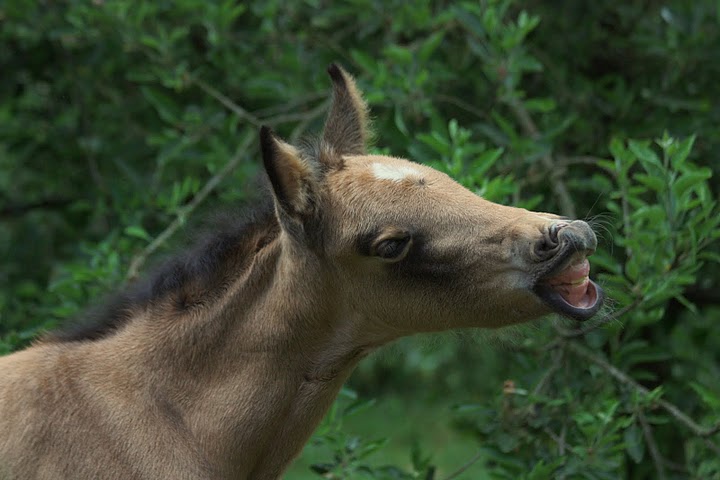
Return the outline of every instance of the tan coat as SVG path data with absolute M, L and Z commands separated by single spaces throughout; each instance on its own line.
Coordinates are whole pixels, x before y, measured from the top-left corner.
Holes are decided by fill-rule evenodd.
M 588 279 L 586 257 L 595 249 L 596 238 L 586 223 L 486 202 L 436 170 L 404 160 L 367 154 L 367 109 L 351 77 L 335 65 L 330 67 L 335 99 L 322 137 L 314 147 L 301 149 L 285 143 L 264 127 L 261 132 L 263 160 L 272 187 L 273 207 L 244 225 L 219 234 L 193 253 L 169 265 L 151 280 L 119 296 L 84 330 L 55 333 L 27 349 L 0 359 L 0 479 L 277 479 L 298 454 L 358 361 L 378 347 L 404 335 L 464 327 L 495 327 L 532 320 L 554 310 L 579 320 L 594 315 L 602 302 L 602 291 Z

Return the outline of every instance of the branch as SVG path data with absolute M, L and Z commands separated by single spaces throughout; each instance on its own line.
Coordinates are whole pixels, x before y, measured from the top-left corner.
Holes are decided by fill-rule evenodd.
M 622 180 L 618 178 L 617 182 L 621 192 L 622 220 L 623 218 L 623 232 L 626 238 L 632 238 L 633 235 L 631 227 L 630 216 L 630 206 L 628 200 L 629 195 L 626 187 Z M 627 259 L 631 259 L 633 255 L 632 248 L 626 244 L 625 251 Z
M 689 478 L 689 471 L 687 467 L 681 464 L 664 459 L 664 466 L 668 469 L 685 475 L 680 478 Z
M 304 111 L 292 113 L 280 114 L 274 116 L 263 120 L 263 123 L 271 126 L 286 123 L 297 122 L 295 121 L 305 122 L 314 118 L 325 112 L 329 106 L 330 102 L 328 101 L 324 101 L 309 111 Z
M 292 100 L 284 101 L 279 104 L 256 110 L 253 112 L 258 118 L 269 117 L 273 117 L 290 112 L 298 110 L 305 110 L 307 104 L 312 104 L 324 100 L 329 96 L 326 92 L 314 92 L 303 95 L 295 96 L 294 95 Z
M 67 198 L 47 198 L 36 202 L 25 204 L 9 204 L 0 208 L 0 218 L 5 218 L 21 216 L 33 210 L 46 209 L 61 209 L 72 203 L 73 199 Z
M 586 165 L 597 166 L 599 162 L 606 160 L 606 159 L 589 155 L 567 156 L 562 155 L 558 155 L 557 157 L 559 161 L 558 163 L 564 168 L 573 165 Z
M 235 155 L 225 164 L 223 168 L 207 181 L 203 187 L 186 206 L 181 209 L 172 223 L 164 230 L 144 249 L 132 258 L 126 277 L 127 280 L 135 278 L 148 257 L 167 241 L 184 223 L 187 216 L 201 204 L 205 199 L 220 183 L 223 179 L 235 169 L 243 157 L 245 152 L 255 139 L 255 132 L 248 132 L 245 138 L 240 144 L 236 151 Z
M 546 153 L 540 158 L 543 164 L 550 176 L 551 182 L 551 186 L 558 200 L 562 214 L 571 218 L 576 218 L 576 208 L 567 188 L 562 178 L 561 169 L 558 169 L 550 154 Z M 519 100 L 515 99 L 510 99 L 507 103 L 526 134 L 534 140 L 539 140 L 541 135 L 537 127 L 531 118 L 529 113 Z
M 548 427 L 544 425 L 543 430 L 558 446 L 558 455 L 563 456 L 566 447 L 564 437 L 564 425 L 562 430 L 561 435 L 557 435 Z
M 326 112 L 330 105 L 331 101 L 329 98 L 313 109 L 303 114 L 302 120 L 293 130 L 289 138 L 291 144 L 295 144 L 302 136 L 312 120 Z
M 565 451 L 566 445 L 565 441 L 567 430 L 567 423 L 564 421 L 562 425 L 561 431 L 560 438 L 561 441 L 559 445 L 559 449 L 558 453 L 561 457 L 565 455 Z
M 623 372 L 609 363 L 603 358 L 593 353 L 589 350 L 576 342 L 572 341 L 567 343 L 567 349 L 577 355 L 591 362 L 605 370 L 611 376 L 622 383 L 633 388 L 638 392 L 645 396 L 649 395 L 650 391 Z M 706 428 L 699 425 L 672 403 L 662 399 L 658 399 L 654 401 L 695 435 L 704 439 L 704 442 L 707 447 L 718 455 L 720 455 L 720 448 L 707 438 L 717 432 L 720 427 L 717 425 L 710 428 Z
M 572 338 L 582 336 L 611 322 L 620 318 L 638 306 L 642 302 L 642 298 L 636 298 L 632 303 L 615 312 L 614 312 L 603 317 L 595 323 L 586 325 L 579 329 L 567 330 L 560 327 L 555 327 L 559 334 L 566 338 Z
M 478 109 L 469 103 L 460 98 L 454 96 L 442 94 L 438 94 L 434 96 L 435 100 L 446 102 L 456 106 L 480 118 L 487 119 L 489 116 L 486 111 Z
M 664 460 L 659 451 L 652 432 L 652 428 L 647 421 L 642 411 L 638 411 L 637 415 L 643 431 L 656 471 L 658 480 L 666 480 L 666 476 L 664 466 Z
M 279 113 L 273 116 L 261 119 L 248 111 L 225 95 L 215 89 L 200 79 L 193 76 L 190 80 L 194 83 L 202 90 L 240 118 L 247 121 L 251 124 L 258 128 L 263 125 L 275 126 L 279 124 L 300 121 L 299 126 L 306 125 L 313 119 L 325 112 L 329 105 L 331 99 L 328 99 L 309 111 L 292 113 Z
M 451 480 L 456 478 L 467 470 L 478 461 L 483 457 L 483 451 L 478 451 L 471 459 L 458 469 L 445 478 L 444 480 Z
M 259 119 L 226 96 L 200 79 L 192 75 L 189 80 L 196 85 L 207 94 L 220 102 L 221 104 L 234 113 L 240 118 L 247 121 L 259 129 L 262 125 L 262 123 Z
M 559 370 L 562 365 L 564 354 L 562 347 L 556 351 L 554 355 L 553 362 L 536 385 L 531 394 L 533 396 L 537 396 L 541 394 L 544 389 L 548 384 L 555 373 Z

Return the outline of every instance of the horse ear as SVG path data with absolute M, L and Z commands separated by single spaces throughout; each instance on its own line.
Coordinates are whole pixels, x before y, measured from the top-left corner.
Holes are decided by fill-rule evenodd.
M 333 94 L 332 105 L 324 128 L 323 139 L 335 152 L 341 155 L 350 154 L 360 155 L 366 153 L 369 136 L 368 108 L 352 77 L 336 64 L 331 64 L 327 69 L 333 83 Z
M 311 199 L 315 176 L 314 172 L 310 164 L 302 158 L 297 149 L 276 137 L 271 128 L 263 125 L 260 130 L 260 140 L 264 166 L 272 187 L 276 205 L 284 212 L 295 217 L 309 213 L 312 204 Z

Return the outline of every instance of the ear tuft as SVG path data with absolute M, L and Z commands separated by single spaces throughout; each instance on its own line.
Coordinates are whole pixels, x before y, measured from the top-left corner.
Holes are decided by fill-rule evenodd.
M 342 73 L 342 69 L 335 63 L 331 63 L 326 70 L 335 84 L 340 84 L 345 85 L 345 79 Z
M 311 203 L 311 196 L 314 189 L 314 174 L 311 167 L 301 156 L 297 149 L 291 145 L 277 138 L 271 128 L 263 125 L 260 130 L 260 142 L 264 166 L 273 190 L 276 205 L 287 213 L 296 216 L 308 213 Z
M 369 131 L 368 108 L 351 75 L 346 72 L 338 65 L 334 63 L 328 67 L 327 71 L 333 82 L 333 95 L 332 106 L 328 115 L 323 135 L 323 140 L 340 155 L 361 155 L 366 153 L 367 145 L 370 135 Z
M 274 150 L 274 143 L 275 138 L 274 133 L 271 127 L 264 125 L 260 126 L 260 140 L 261 150 L 265 167 L 268 168 L 268 162 L 271 157 Z

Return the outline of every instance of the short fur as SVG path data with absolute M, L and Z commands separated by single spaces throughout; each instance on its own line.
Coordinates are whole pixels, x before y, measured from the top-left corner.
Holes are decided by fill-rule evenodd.
M 276 480 L 303 447 L 358 361 L 375 349 L 407 334 L 470 327 L 496 327 L 532 320 L 550 312 L 550 308 L 532 291 L 541 277 L 570 256 L 588 255 L 595 247 L 595 236 L 584 221 L 564 222 L 562 230 L 553 227 L 558 217 L 489 203 L 434 169 L 392 157 L 367 155 L 367 107 L 349 74 L 332 65 L 333 102 L 322 138 L 314 148 L 299 149 L 285 143 L 265 128 L 261 134 L 263 161 L 272 187 L 273 207 L 250 222 L 228 229 L 160 269 L 151 279 L 120 294 L 83 327 L 56 332 L 23 351 L 0 358 L 0 480 L 61 479 L 203 479 Z M 388 171 L 417 171 L 409 178 L 385 179 L 374 174 L 379 163 Z

